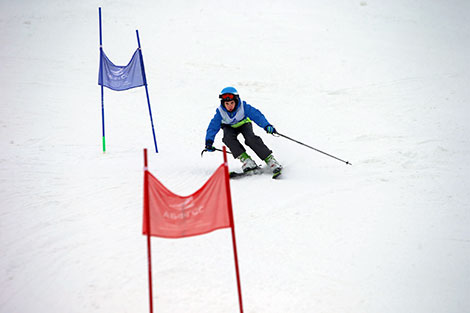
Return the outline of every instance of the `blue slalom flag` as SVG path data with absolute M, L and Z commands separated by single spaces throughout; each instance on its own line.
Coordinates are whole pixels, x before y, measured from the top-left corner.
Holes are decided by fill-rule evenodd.
M 125 66 L 118 66 L 112 63 L 101 49 L 101 58 L 100 63 L 98 84 L 116 91 L 120 91 L 143 86 L 145 86 L 143 66 L 141 59 L 141 55 L 138 48 L 133 55 L 129 63 Z

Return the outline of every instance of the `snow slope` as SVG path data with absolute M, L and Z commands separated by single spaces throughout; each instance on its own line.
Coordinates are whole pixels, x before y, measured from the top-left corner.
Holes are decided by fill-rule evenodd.
M 238 88 L 243 98 L 261 110 L 278 131 L 353 163 L 349 166 L 286 140 L 267 135 L 255 128 L 285 167 L 282 181 L 259 176 L 231 182 L 245 313 L 276 312 L 461 313 L 470 310 L 470 237 L 468 140 L 470 27 L 468 1 L 344 1 L 170 1 L 0 1 L 1 72 L 0 131 L 0 313 L 148 312 L 146 241 L 141 234 L 142 206 L 142 148 L 154 149 L 144 89 L 140 88 L 125 92 L 105 91 L 107 153 L 101 153 L 100 89 L 97 84 L 98 66 L 98 6 L 103 8 L 104 49 L 113 62 L 126 65 L 136 47 L 135 29 L 139 28 L 160 154 L 150 153 L 150 171 L 175 193 L 186 195 L 198 189 L 223 160 L 219 152 L 200 156 L 208 123 L 215 111 L 219 89 L 231 84 Z M 239 312 L 229 230 L 220 230 L 204 236 L 177 240 L 153 239 L 155 312 Z M 230 159 L 230 167 L 236 169 L 239 162 Z M 222 146 L 220 133 L 215 145 Z

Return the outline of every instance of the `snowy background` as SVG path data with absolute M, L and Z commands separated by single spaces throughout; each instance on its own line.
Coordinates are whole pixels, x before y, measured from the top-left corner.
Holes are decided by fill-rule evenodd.
M 286 169 L 281 180 L 272 180 L 268 174 L 231 182 L 245 312 L 250 313 L 379 313 L 461 313 L 470 311 L 470 233 L 469 189 L 470 43 L 469 2 L 465 0 L 327 1 L 131 1 L 0 0 L 0 256 L 0 313 L 148 312 L 146 240 L 141 233 L 142 213 L 143 147 L 150 149 L 149 170 L 174 192 L 186 196 L 199 188 L 223 160 L 221 153 L 199 155 L 204 146 L 205 130 L 218 104 L 218 92 L 227 85 L 236 86 L 242 98 L 262 111 L 278 131 L 351 162 L 351 167 L 287 140 L 270 136 L 255 127 Z M 179 240 L 153 239 L 155 312 L 239 312 L 230 231 L 220 230 L 207 235 Z M 139 29 L 160 154 L 153 153 L 153 142 L 144 88 L 121 92 L 105 91 L 107 154 L 102 154 L 100 89 L 97 84 L 99 57 L 98 6 L 103 8 L 103 45 L 108 56 L 115 64 L 126 65 L 137 46 L 135 30 Z M 241 164 L 231 159 L 229 166 L 237 170 Z M 222 146 L 220 133 L 215 145 Z

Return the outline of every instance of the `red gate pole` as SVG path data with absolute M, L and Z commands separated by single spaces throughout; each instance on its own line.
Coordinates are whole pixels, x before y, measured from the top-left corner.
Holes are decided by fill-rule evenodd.
M 151 230 L 149 201 L 148 180 L 148 168 L 147 149 L 144 149 L 144 208 L 146 216 L 147 239 L 148 261 L 148 267 L 149 289 L 149 307 L 150 313 L 153 313 L 153 300 L 152 271 L 151 248 Z
M 230 185 L 229 178 L 229 172 L 227 158 L 227 153 L 225 145 L 223 148 L 224 165 L 225 167 L 225 180 L 227 192 L 227 199 L 229 214 L 231 228 L 232 240 L 234 255 L 235 266 L 237 281 L 238 297 L 239 301 L 240 313 L 243 313 L 243 306 L 240 277 L 238 259 L 236 242 L 235 231 L 233 212 L 231 197 Z

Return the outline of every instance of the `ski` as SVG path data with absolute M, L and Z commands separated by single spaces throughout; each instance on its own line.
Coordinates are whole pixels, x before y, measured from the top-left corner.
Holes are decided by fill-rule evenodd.
M 279 177 L 282 173 L 282 169 L 277 169 L 279 170 L 275 170 L 273 173 L 272 178 L 274 179 L 278 179 Z
M 245 172 L 239 172 L 233 171 L 229 173 L 229 177 L 232 179 L 239 178 L 243 177 L 250 176 L 258 175 L 263 173 L 262 169 L 258 165 L 258 167 L 249 171 Z
M 244 177 L 258 175 L 266 173 L 261 167 L 259 167 L 257 168 L 247 172 L 239 172 L 233 171 L 229 173 L 229 177 L 232 179 L 236 179 Z M 271 174 L 273 179 L 278 179 L 281 174 L 282 174 L 282 170 L 280 169 Z

